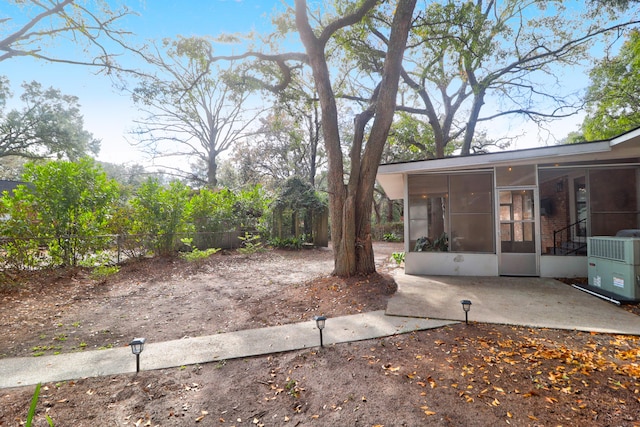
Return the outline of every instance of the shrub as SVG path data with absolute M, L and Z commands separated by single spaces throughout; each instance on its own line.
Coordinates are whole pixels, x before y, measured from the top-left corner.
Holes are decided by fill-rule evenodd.
M 405 259 L 405 252 L 393 252 L 391 256 L 391 257 L 399 266 Z
M 261 236 L 257 234 L 253 234 L 246 231 L 244 236 L 237 237 L 241 240 L 241 247 L 237 249 L 239 253 L 246 254 L 250 254 L 265 250 L 262 246 Z
M 275 237 L 269 240 L 268 244 L 269 243 L 272 247 L 281 249 L 298 250 L 302 249 L 303 245 L 306 240 L 304 235 L 299 237 L 293 237 L 285 238 Z
M 389 232 L 391 233 L 386 233 L 383 235 L 383 239 L 384 241 L 393 242 L 398 242 L 402 241 L 402 238 L 393 232 Z

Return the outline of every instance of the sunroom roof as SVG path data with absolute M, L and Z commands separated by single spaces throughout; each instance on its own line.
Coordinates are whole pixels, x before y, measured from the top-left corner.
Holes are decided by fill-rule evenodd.
M 380 165 L 377 174 L 377 181 L 383 188 L 388 197 L 392 199 L 400 199 L 404 197 L 404 175 L 438 172 L 459 171 L 490 168 L 496 166 L 510 166 L 535 164 L 540 165 L 547 164 L 551 165 L 564 163 L 613 161 L 640 157 L 640 127 L 610 140 L 551 146 L 519 150 L 505 151 L 467 156 Z

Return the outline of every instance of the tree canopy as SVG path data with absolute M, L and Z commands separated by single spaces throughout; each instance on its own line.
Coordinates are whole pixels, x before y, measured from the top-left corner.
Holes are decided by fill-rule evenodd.
M 459 145 L 462 156 L 480 151 L 488 144 L 499 145 L 509 141 L 495 141 L 496 136 L 489 134 L 480 140 L 476 139 L 478 126 L 506 116 L 522 116 L 543 126 L 551 120 L 577 114 L 583 106 L 581 95 L 566 90 L 561 78 L 562 67 L 584 64 L 590 59 L 589 50 L 594 41 L 603 39 L 605 35 L 615 34 L 638 22 L 636 13 L 616 14 L 618 4 L 585 1 L 580 6 L 560 1 L 534 2 L 524 0 L 428 1 L 424 0 L 413 23 L 402 69 L 402 102 L 398 109 L 410 114 L 416 120 L 423 121 L 431 126 L 435 157 L 443 157 L 450 151 L 449 144 Z M 380 58 L 388 43 L 387 36 L 390 20 L 387 10 L 382 9 L 341 36 L 340 43 L 348 53 L 345 58 L 369 75 L 381 73 Z M 362 37 L 362 34 L 374 34 L 375 38 Z M 480 147 L 474 146 L 478 140 L 482 142 Z M 432 155 L 428 150 L 425 157 Z
M 77 160 L 86 155 L 99 153 L 100 141 L 93 138 L 92 134 L 85 130 L 79 102 L 77 97 L 63 94 L 58 90 L 53 88 L 44 89 L 39 82 L 32 82 L 21 85 L 24 91 L 20 98 L 24 106 L 20 109 L 13 109 L 9 111 L 4 111 L 5 102 L 0 103 L 0 158 L 10 156 L 16 156 L 28 158 L 49 158 L 53 157 L 61 159 Z M 4 101 L 12 96 L 8 88 L 8 79 L 0 77 L 0 100 Z
M 586 140 L 596 140 L 610 138 L 640 126 L 640 31 L 636 29 L 628 33 L 628 36 L 617 55 L 610 57 L 606 57 L 595 65 L 590 74 L 591 82 L 587 94 L 587 115 L 583 123 L 584 136 Z
M 0 17 L 0 62 L 17 57 L 31 57 L 51 62 L 76 64 L 110 70 L 118 67 L 115 60 L 120 51 L 128 49 L 126 39 L 131 33 L 118 27 L 123 18 L 134 13 L 123 4 L 117 9 L 113 8 L 112 3 L 102 0 L 79 1 L 75 0 L 5 0 L 5 8 L 21 12 L 13 17 Z M 89 57 L 85 61 L 81 58 L 61 56 L 55 49 L 56 43 L 51 41 L 58 41 L 64 39 L 71 40 L 82 47 Z

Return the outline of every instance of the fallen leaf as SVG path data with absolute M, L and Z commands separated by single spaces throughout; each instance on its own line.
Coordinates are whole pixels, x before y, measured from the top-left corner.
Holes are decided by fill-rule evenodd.
M 432 389 L 436 387 L 437 386 L 435 381 L 432 377 L 428 377 L 427 380 L 428 381 L 430 386 Z

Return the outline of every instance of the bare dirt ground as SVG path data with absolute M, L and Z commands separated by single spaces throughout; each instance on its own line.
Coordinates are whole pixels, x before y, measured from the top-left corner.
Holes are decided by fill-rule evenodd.
M 387 338 L 210 364 L 132 374 L 44 384 L 34 426 L 48 426 L 44 416 L 49 414 L 56 426 L 415 426 L 427 425 L 450 426 L 640 426 L 640 340 L 634 337 L 471 323 Z M 154 259 L 125 264 L 119 273 L 102 281 L 92 280 L 86 271 L 47 272 L 24 277 L 4 276 L 0 300 L 0 364 L 5 357 L 29 357 L 126 345 L 135 336 L 144 336 L 151 342 L 308 320 L 320 312 L 330 317 L 382 309 L 396 288 L 389 256 L 403 246 L 386 243 L 375 246 L 379 274 L 345 280 L 330 276 L 333 260 L 329 248 L 296 252 L 274 251 L 245 255 L 236 253 L 218 254 L 195 264 L 178 259 Z M 0 390 L 0 426 L 23 426 L 34 387 Z

